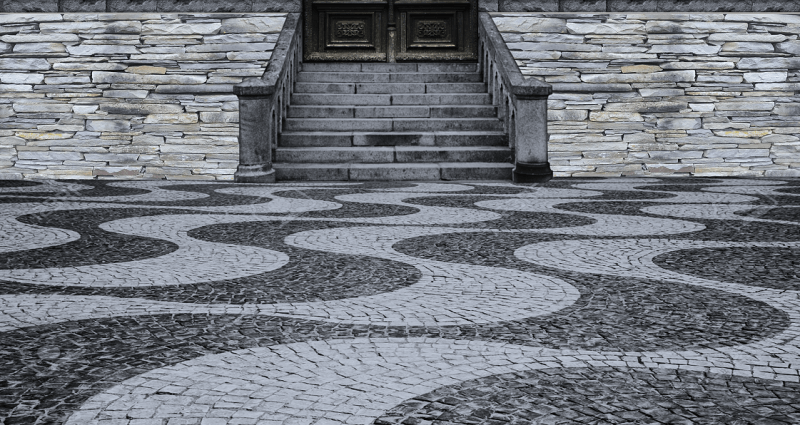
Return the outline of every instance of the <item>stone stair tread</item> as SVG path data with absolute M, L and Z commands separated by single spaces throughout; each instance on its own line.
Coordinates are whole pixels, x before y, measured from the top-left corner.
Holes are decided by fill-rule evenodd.
M 501 131 L 418 131 L 396 132 L 381 132 L 359 131 L 283 131 L 281 135 L 298 135 L 321 136 L 332 136 L 345 134 L 350 135 L 380 134 L 384 135 L 388 134 L 411 135 L 417 135 L 421 134 L 428 135 L 467 136 L 503 136 L 506 134 Z
M 469 130 L 478 131 L 482 130 L 495 131 L 502 130 L 503 122 L 497 118 L 490 118 L 478 117 L 476 118 L 338 118 L 285 118 L 284 126 L 285 130 L 328 131 L 343 131 L 354 130 L 380 132 L 403 131 L 409 132 L 416 131 L 426 131 Z
M 443 167 L 462 168 L 513 168 L 515 164 L 500 162 L 442 162 L 420 163 L 403 162 L 403 163 L 396 162 L 390 163 L 286 163 L 277 162 L 272 165 L 275 169 L 297 168 L 304 168 L 308 169 L 325 168 L 381 168 L 387 169 L 398 168 L 439 168 Z
M 511 147 L 497 146 L 395 146 L 394 149 L 398 151 L 474 151 L 478 150 L 489 151 L 511 151 Z
M 302 72 L 326 72 L 330 71 L 343 72 L 374 72 L 377 70 L 383 70 L 387 72 L 425 72 L 429 71 L 446 72 L 476 72 L 478 69 L 477 63 L 416 63 L 412 62 L 400 63 L 364 63 L 342 62 L 335 62 L 313 63 L 306 62 L 301 65 Z
M 297 74 L 296 82 L 312 82 L 321 83 L 330 82 L 335 83 L 339 82 L 348 83 L 443 83 L 478 82 L 482 80 L 482 74 L 475 72 L 463 72 L 459 73 L 445 72 L 368 72 L 306 72 L 302 71 Z
M 433 105 L 375 105 L 384 108 L 398 108 L 396 109 L 420 106 L 425 106 L 433 108 L 484 108 L 494 106 L 492 105 L 476 104 L 470 105 L 448 104 L 437 104 Z M 289 108 L 302 108 L 306 109 L 311 108 L 319 108 L 323 109 L 328 108 L 342 108 L 349 107 L 359 109 L 366 109 L 373 108 L 373 105 L 327 105 L 323 104 L 315 105 L 310 104 L 308 105 L 303 104 L 299 105 L 290 105 Z
M 418 180 L 510 180 L 514 164 L 508 163 L 494 163 L 472 162 L 457 163 L 453 162 L 440 162 L 436 163 L 304 163 L 274 163 L 277 180 L 342 181 L 358 181 L 381 180 L 401 181 Z
M 275 155 L 274 165 L 277 180 L 427 180 L 510 179 L 513 165 L 514 149 L 508 146 L 508 135 L 503 131 L 505 124 L 497 115 L 498 109 L 492 102 L 476 63 L 302 63 Z
M 488 93 L 415 93 L 393 94 L 353 94 L 331 93 L 295 93 L 292 97 L 292 105 L 325 105 L 358 106 L 425 105 L 491 105 Z
M 483 82 L 427 83 L 420 82 L 400 83 L 377 83 L 311 82 L 297 82 L 295 86 L 295 93 L 344 94 L 445 94 L 472 93 L 486 93 L 486 87 Z
M 508 146 L 507 135 L 501 131 L 483 130 L 485 131 L 390 131 L 379 132 L 371 131 L 285 131 L 280 135 L 281 139 L 280 146 L 295 147 L 319 147 L 323 146 L 338 147 L 363 146 L 471 146 Z
M 380 118 L 369 118 L 359 117 L 342 119 L 337 117 L 332 118 L 320 117 L 309 118 L 299 117 L 290 117 L 285 120 L 302 121 L 379 121 L 393 120 L 396 121 L 420 121 L 420 118 L 406 118 L 402 117 Z M 468 118 L 430 118 L 425 120 L 436 121 L 499 121 L 499 118 L 495 117 L 470 117 Z
M 317 74 L 321 75 L 334 73 L 337 74 L 374 74 L 397 75 L 426 75 L 430 74 L 439 75 L 463 74 L 474 75 L 479 75 L 479 72 L 475 71 L 455 72 L 430 72 L 408 71 L 403 72 L 381 71 L 365 71 L 357 72 L 335 71 L 309 71 L 301 70 L 298 74 L 308 74 L 313 75 Z
M 485 150 L 510 151 L 511 147 L 491 146 L 350 146 L 346 147 L 332 146 L 322 146 L 318 147 L 277 147 L 277 150 L 290 151 L 337 151 L 358 150 L 381 151 L 414 151 L 418 150 L 423 151 L 434 151 L 443 150 L 462 151 Z

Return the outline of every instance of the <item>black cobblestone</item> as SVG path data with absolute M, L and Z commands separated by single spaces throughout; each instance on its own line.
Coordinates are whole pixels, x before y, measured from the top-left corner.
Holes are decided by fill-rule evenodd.
M 800 419 L 797 406 L 800 401 L 800 384 L 717 374 L 665 369 L 568 368 L 542 370 L 490 376 L 443 387 L 400 404 L 375 421 L 375 425 L 407 424 L 501 424 L 518 425 L 536 423 L 589 424 L 796 424 Z
M 426 338 L 430 341 L 476 341 L 534 349 L 583 350 L 602 353 L 704 350 L 719 351 L 787 335 L 794 316 L 773 304 L 738 293 L 646 278 L 575 272 L 536 265 L 516 258 L 513 251 L 528 244 L 552 241 L 643 239 L 740 242 L 800 242 L 800 227 L 789 224 L 702 218 L 677 218 L 645 213 L 643 207 L 668 205 L 678 192 L 697 192 L 732 180 L 718 178 L 663 178 L 639 186 L 634 180 L 555 179 L 543 187 L 573 190 L 577 184 L 610 182 L 630 186 L 632 190 L 601 190 L 602 194 L 558 205 L 552 213 L 533 213 L 476 207 L 478 201 L 502 200 L 540 186 L 476 186 L 470 191 L 409 195 L 401 206 L 337 201 L 336 196 L 347 194 L 381 194 L 377 189 L 414 189 L 415 183 L 368 183 L 344 187 L 281 189 L 276 196 L 340 203 L 340 209 L 271 215 L 247 214 L 263 221 L 207 225 L 186 231 L 187 236 L 206 242 L 271 249 L 289 256 L 289 263 L 269 272 L 224 280 L 152 287 L 90 287 L 24 283 L 0 279 L 0 300 L 8 311 L 0 311 L 0 348 L 0 424 L 61 424 L 92 396 L 146 372 L 204 356 L 248 348 L 317 341 Z M 782 381 L 717 373 L 645 367 L 640 357 L 636 367 L 562 367 L 469 379 L 410 399 L 380 415 L 374 423 L 411 425 L 568 423 L 585 424 L 739 424 L 800 424 L 800 388 L 796 364 L 769 361 L 789 375 Z M 21 317 L 38 315 L 36 298 L 17 309 L 13 296 L 26 295 L 118 298 L 121 306 L 148 301 L 192 304 L 191 309 L 258 304 L 323 302 L 390 294 L 418 283 L 429 260 L 460 265 L 476 265 L 550 276 L 573 286 L 581 294 L 575 303 L 545 315 L 486 323 L 410 325 L 360 324 L 255 314 L 173 313 L 89 318 L 38 316 L 45 324 L 14 329 L 5 313 Z M 159 187 L 165 191 L 202 193 L 209 196 L 190 200 L 147 202 L 102 199 L 96 202 L 134 204 L 145 208 L 102 208 L 21 215 L 15 220 L 42 228 L 71 230 L 82 235 L 78 241 L 34 250 L 0 252 L 0 271 L 102 265 L 157 258 L 177 251 L 177 244 L 154 237 L 131 236 L 102 230 L 99 225 L 115 220 L 150 216 L 212 214 L 192 207 L 235 206 L 269 202 L 267 197 L 222 194 L 217 189 L 259 186 L 184 183 Z M 428 206 L 490 211 L 501 216 L 495 220 L 414 226 L 498 229 L 506 232 L 470 232 L 406 238 L 391 247 L 415 259 L 413 265 L 352 252 L 344 254 L 294 247 L 283 242 L 289 235 L 327 229 L 354 229 L 376 225 L 339 222 L 339 218 L 411 215 Z M 657 267 L 691 276 L 778 291 L 800 291 L 800 247 L 763 247 L 683 249 L 660 254 L 653 259 Z M 688 233 L 650 235 L 647 228 L 626 237 L 582 236 L 540 233 L 534 230 L 587 226 L 598 221 L 575 213 L 639 216 L 704 224 L 706 229 Z M 75 191 L 25 192 L 22 188 L 42 185 L 38 182 L 0 181 L 2 204 L 39 202 L 90 201 L 96 198 L 147 194 L 147 189 L 117 188 L 104 181 L 70 181 L 93 188 Z M 731 204 L 762 207 L 735 213 L 743 218 L 800 222 L 800 179 L 783 179 L 782 195 L 748 195 L 757 200 Z M 441 310 L 458 308 L 458 297 Z M 786 292 L 787 306 L 796 293 Z

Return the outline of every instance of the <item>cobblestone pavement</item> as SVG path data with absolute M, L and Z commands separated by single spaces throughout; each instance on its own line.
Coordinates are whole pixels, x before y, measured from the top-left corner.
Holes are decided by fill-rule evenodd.
M 612 178 L 608 179 L 556 179 L 544 185 L 516 185 L 505 182 L 411 183 L 321 183 L 258 185 L 154 181 L 0 181 L 0 423 L 93 425 L 342 424 L 800 424 L 800 180 L 697 178 Z

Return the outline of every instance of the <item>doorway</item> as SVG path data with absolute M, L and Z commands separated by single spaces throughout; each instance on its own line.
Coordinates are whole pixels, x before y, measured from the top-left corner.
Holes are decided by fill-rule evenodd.
M 477 0 L 304 0 L 304 61 L 367 62 L 412 62 L 477 61 L 477 23 L 478 9 Z

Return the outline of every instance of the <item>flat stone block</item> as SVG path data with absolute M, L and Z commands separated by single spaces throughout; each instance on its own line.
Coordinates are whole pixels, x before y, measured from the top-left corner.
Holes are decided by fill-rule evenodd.
M 469 105 L 490 104 L 490 99 L 489 94 L 400 94 L 391 96 L 391 104 L 398 105 Z
M 304 147 L 300 148 L 277 148 L 275 162 L 297 163 L 390 163 L 394 162 L 394 149 L 390 147 Z
M 493 20 L 499 31 L 502 33 L 510 32 L 515 33 L 561 33 L 565 32 L 566 26 L 566 20 L 561 18 L 553 17 L 548 18 L 536 16 L 493 16 Z M 516 11 L 514 10 L 504 10 L 502 2 L 500 5 L 500 11 Z
M 431 111 L 429 107 L 425 106 L 383 106 L 365 107 L 355 107 L 354 110 L 356 118 L 378 118 L 411 117 L 426 118 L 431 115 Z
M 199 115 L 200 121 L 207 123 L 239 123 L 239 112 L 200 112 Z
M 328 82 L 351 83 L 367 82 L 378 83 L 386 83 L 390 82 L 390 74 L 386 73 L 355 73 L 333 72 L 304 72 L 306 71 L 298 73 L 296 81 L 299 82 L 310 82 L 321 83 Z
M 39 0 L 35 1 L 23 0 L 4 0 L 2 3 L 2 12 L 9 13 L 40 13 L 57 12 L 59 11 L 58 0 Z
M 606 12 L 607 0 L 561 0 L 560 5 L 561 11 L 566 12 Z
M 434 133 L 402 133 L 388 132 L 386 133 L 354 133 L 352 141 L 354 146 L 402 146 L 433 145 L 435 138 Z
M 435 146 L 508 146 L 508 136 L 501 132 L 435 132 Z
M 397 73 L 410 73 L 417 72 L 418 68 L 416 63 L 361 63 L 361 72 Z
M 512 176 L 513 164 L 480 163 L 440 163 L 442 180 L 511 180 Z
M 299 82 L 295 84 L 295 93 L 319 93 L 342 94 L 355 94 L 355 90 L 356 84 L 350 83 L 315 83 Z
M 235 33 L 279 33 L 281 30 L 285 21 L 285 16 L 250 16 L 248 17 L 223 19 L 221 32 L 228 34 Z M 243 11 L 249 11 L 248 3 L 234 0 L 230 0 L 230 3 L 235 3 Z M 208 0 L 204 1 L 208 4 Z M 214 1 L 221 2 L 219 0 Z
M 371 83 L 358 83 L 355 88 L 355 92 L 361 94 L 389 94 L 412 93 L 426 93 L 426 85 L 423 83 L 383 83 L 379 84 Z
M 253 12 L 273 12 L 296 13 L 301 12 L 301 0 L 253 0 Z
M 347 181 L 349 176 L 347 164 L 272 164 L 275 170 L 276 180 L 327 181 Z
M 433 73 L 465 72 L 478 72 L 478 63 L 419 63 L 417 66 L 418 72 Z
M 467 106 L 434 106 L 430 107 L 430 118 L 483 118 L 496 117 L 497 112 L 497 108 L 493 106 L 485 105 Z
M 559 12 L 559 0 L 545 0 L 533 2 L 526 0 L 499 0 L 499 11 L 504 12 Z
M 157 4 L 157 0 L 106 0 L 107 4 L 107 8 L 109 12 L 156 12 L 158 9 Z
M 430 83 L 447 83 L 470 82 L 477 82 L 481 81 L 481 75 L 476 73 L 394 73 L 388 75 L 390 76 L 389 81 L 396 83 L 415 83 L 419 82 Z
M 306 62 L 301 65 L 301 70 L 307 72 L 361 72 L 361 64 L 355 63 L 345 63 L 323 62 Z
M 486 87 L 485 83 L 479 82 L 474 83 L 425 83 L 425 93 L 486 93 Z
M 393 181 L 412 180 L 440 180 L 440 169 L 438 165 L 434 164 L 395 164 L 352 164 L 350 168 L 350 180 L 358 181 L 387 180 Z
M 501 162 L 510 163 L 513 157 L 513 152 L 510 148 L 504 147 L 395 147 L 396 162 L 485 162 L 490 163 Z
M 346 95 L 324 94 L 308 94 L 298 93 L 293 95 L 292 100 L 294 104 L 299 105 L 391 105 L 393 98 L 391 95 Z M 397 95 L 396 97 L 405 95 Z
M 69 13 L 74 12 L 106 12 L 106 0 L 60 0 L 60 11 Z
M 111 34 L 140 34 L 142 30 L 142 24 L 140 21 L 128 20 L 120 20 L 118 21 L 98 21 L 66 22 L 42 23 L 39 25 L 41 33 L 79 33 L 100 34 L 104 33 Z
M 354 107 L 344 106 L 332 106 L 294 105 L 289 107 L 288 117 L 293 118 L 355 118 Z
M 392 131 L 392 120 L 384 119 L 316 119 L 318 118 L 306 119 L 290 118 L 285 120 L 284 129 L 287 131 Z
M 7 70 L 16 70 L 39 71 L 49 70 L 51 66 L 47 59 L 39 58 L 0 58 L 0 69 Z
M 503 123 L 495 118 L 449 119 L 448 118 L 419 120 L 419 119 L 400 119 L 393 120 L 392 130 L 398 132 L 421 131 L 503 131 Z

